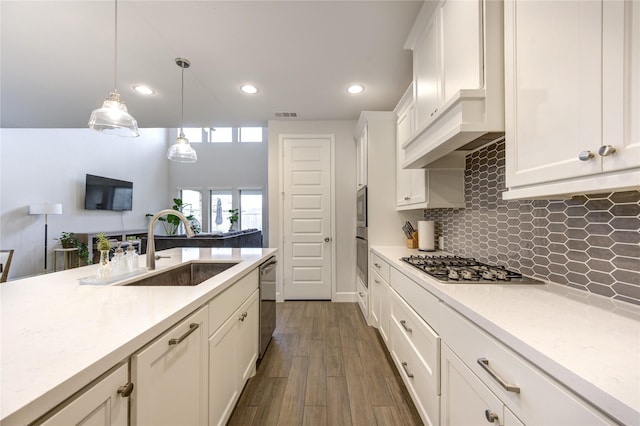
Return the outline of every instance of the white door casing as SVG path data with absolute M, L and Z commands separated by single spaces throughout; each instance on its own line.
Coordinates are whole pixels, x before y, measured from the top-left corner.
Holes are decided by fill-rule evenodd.
M 331 135 L 280 135 L 280 144 L 282 163 L 281 187 L 282 191 L 282 224 L 281 247 L 283 247 L 283 291 L 285 300 L 332 300 L 334 292 L 334 263 L 335 252 L 333 248 L 334 234 L 334 186 L 333 157 L 335 136 Z

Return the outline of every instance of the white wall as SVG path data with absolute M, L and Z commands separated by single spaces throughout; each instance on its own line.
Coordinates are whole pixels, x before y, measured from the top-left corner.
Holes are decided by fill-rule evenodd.
M 356 204 L 355 196 L 356 192 L 356 156 L 355 143 L 353 137 L 356 121 L 268 121 L 269 159 L 268 170 L 269 192 L 269 239 L 271 247 L 278 247 L 280 256 L 283 248 L 278 246 L 280 233 L 279 222 L 281 200 L 279 186 L 280 155 L 279 150 L 279 134 L 335 134 L 335 174 L 336 190 L 335 199 L 336 235 L 334 247 L 336 252 L 336 296 L 333 301 L 355 301 L 356 284 L 355 279 L 355 226 Z M 280 299 L 282 296 L 282 281 L 283 273 L 280 261 L 279 265 L 277 291 Z
M 192 143 L 192 146 L 196 151 L 199 160 L 195 163 L 177 163 L 171 162 L 169 166 L 169 187 L 174 195 L 178 189 L 193 189 L 202 191 L 203 211 L 203 231 L 206 232 L 211 209 L 208 189 L 261 189 L 263 193 L 263 212 L 267 213 L 268 188 L 267 181 L 267 159 L 268 143 Z M 266 226 L 268 215 L 263 215 L 263 243 L 267 244 L 268 227 Z
M 0 248 L 15 250 L 9 275 L 10 279 L 41 273 L 43 269 L 44 217 L 28 215 L 28 205 L 34 203 L 63 203 L 63 216 L 49 216 L 48 242 L 49 252 L 48 262 L 49 270 L 53 270 L 52 250 L 58 243 L 55 239 L 63 231 L 81 233 L 85 232 L 118 231 L 129 229 L 145 229 L 147 225 L 145 214 L 169 207 L 170 195 L 168 188 L 169 163 L 165 155 L 168 144 L 167 129 L 140 129 L 141 136 L 133 139 L 105 135 L 86 129 L 0 129 Z M 133 210 L 129 212 L 108 212 L 84 210 L 85 177 L 87 173 L 119 179 L 133 182 Z

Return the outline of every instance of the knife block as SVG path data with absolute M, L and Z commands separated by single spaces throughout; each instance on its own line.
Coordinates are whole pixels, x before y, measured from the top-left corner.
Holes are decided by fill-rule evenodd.
M 407 247 L 411 249 L 416 249 L 419 247 L 418 242 L 418 233 L 416 232 L 412 232 L 414 233 L 411 233 L 412 238 L 411 239 L 407 239 Z

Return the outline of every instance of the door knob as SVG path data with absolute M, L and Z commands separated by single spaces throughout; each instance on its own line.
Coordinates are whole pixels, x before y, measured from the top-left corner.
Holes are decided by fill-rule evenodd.
M 615 153 L 616 152 L 616 148 L 610 145 L 604 145 L 599 148 L 598 153 L 601 156 L 605 157 Z
M 594 158 L 594 153 L 590 151 L 586 150 L 588 151 L 583 151 L 579 153 L 579 160 L 583 161 L 587 161 L 593 158 Z
M 325 237 L 324 240 L 326 242 L 330 242 L 331 240 L 331 238 L 329 237 Z

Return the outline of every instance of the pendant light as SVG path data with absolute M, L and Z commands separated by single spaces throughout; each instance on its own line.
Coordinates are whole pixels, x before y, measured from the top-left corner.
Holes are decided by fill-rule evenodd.
M 117 23 L 118 9 L 117 0 L 115 0 L 115 43 L 114 76 L 114 89 L 103 103 L 102 107 L 93 111 L 88 124 L 91 129 L 105 133 L 125 137 L 139 137 L 137 121 L 129 114 L 125 105 L 117 91 Z
M 183 131 L 184 123 L 184 69 L 190 67 L 190 61 L 183 58 L 176 58 L 175 62 L 181 69 L 182 82 L 181 91 L 182 100 L 181 103 L 181 123 L 180 132 L 175 144 L 170 147 L 167 153 L 167 158 L 172 161 L 187 163 L 192 163 L 197 161 L 197 155 L 195 150 L 191 146 Z

